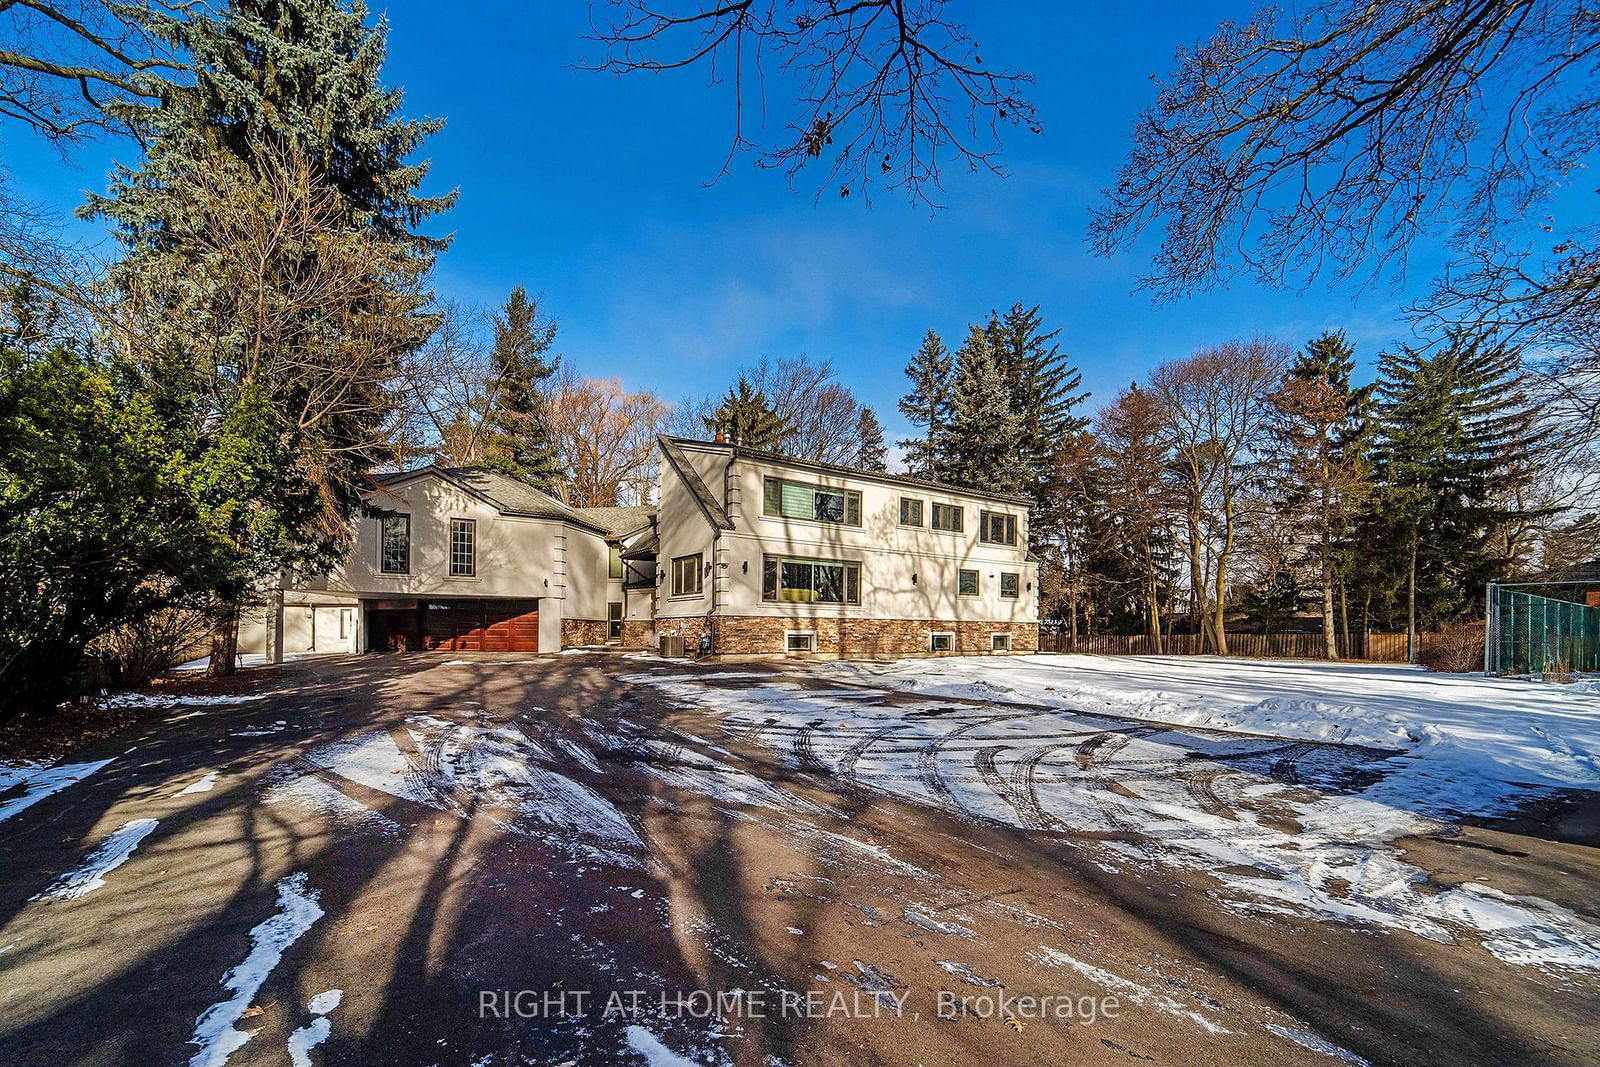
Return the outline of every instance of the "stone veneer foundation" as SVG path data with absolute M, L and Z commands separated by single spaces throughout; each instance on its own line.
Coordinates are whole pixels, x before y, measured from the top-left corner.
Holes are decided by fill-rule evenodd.
M 561 647 L 588 646 L 602 645 L 607 643 L 607 622 L 600 620 L 564 619 L 561 622 Z
M 662 632 L 682 631 L 691 656 L 701 635 L 709 629 L 713 636 L 713 655 L 783 655 L 788 631 L 809 631 L 815 634 L 815 653 L 845 657 L 898 657 L 930 654 L 930 634 L 937 632 L 955 634 L 954 651 L 938 655 L 991 654 L 991 634 L 1010 633 L 1013 652 L 1037 652 L 1039 627 L 1033 623 L 838 618 L 798 619 L 763 616 L 694 616 L 657 620 L 656 627 Z

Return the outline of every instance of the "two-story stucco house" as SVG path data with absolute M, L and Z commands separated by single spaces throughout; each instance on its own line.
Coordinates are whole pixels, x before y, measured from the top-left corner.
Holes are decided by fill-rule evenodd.
M 755 452 L 734 445 L 663 437 L 655 507 L 574 509 L 501 473 L 475 468 L 430 467 L 381 477 L 366 500 L 372 513 L 359 519 L 348 560 L 324 578 L 290 583 L 241 633 L 241 649 L 265 652 L 403 650 L 552 652 L 581 644 L 654 647 L 660 635 L 681 634 L 689 652 L 723 656 L 815 653 L 848 657 L 1036 650 L 1038 574 L 1027 553 L 1027 503 L 1023 499 Z

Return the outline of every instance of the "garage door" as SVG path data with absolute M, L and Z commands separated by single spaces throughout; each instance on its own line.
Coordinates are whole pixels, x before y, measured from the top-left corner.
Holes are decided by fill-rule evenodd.
M 432 650 L 500 652 L 537 652 L 539 648 L 538 605 L 536 600 L 496 601 L 486 600 L 426 601 L 422 606 L 422 640 L 424 649 Z

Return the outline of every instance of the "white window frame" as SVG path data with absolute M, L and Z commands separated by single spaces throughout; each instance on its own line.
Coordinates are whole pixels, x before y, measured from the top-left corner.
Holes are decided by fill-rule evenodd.
M 960 568 L 958 571 L 957 592 L 958 597 L 968 599 L 978 598 L 982 596 L 981 571 L 970 568 Z M 961 588 L 962 578 L 964 574 L 973 574 L 975 581 L 976 589 L 972 592 L 963 592 Z
M 1021 585 L 1021 572 L 1002 572 L 1000 576 L 999 591 L 1000 596 L 1005 599 L 1020 599 Z M 1008 593 L 1006 588 L 1008 578 L 1012 581 L 1012 591 Z
M 409 575 L 411 571 L 412 526 L 410 514 L 405 513 L 394 513 L 380 516 L 378 526 L 378 572 L 383 575 Z M 391 520 L 401 520 L 404 524 L 405 567 L 394 569 L 388 567 L 387 538 L 387 526 Z
M 1012 652 L 1011 634 L 1007 632 L 992 632 L 990 636 L 991 638 L 991 652 Z
M 690 598 L 703 596 L 703 577 L 704 553 L 694 553 L 672 558 L 669 576 L 671 598 Z M 680 564 L 685 564 L 693 560 L 692 571 L 694 580 L 693 589 L 680 589 L 679 578 L 688 571 L 680 569 Z
M 802 631 L 785 631 L 784 652 L 788 654 L 804 652 L 808 653 L 816 651 L 816 632 L 809 630 Z M 805 648 L 795 648 L 791 646 L 795 638 L 805 638 Z
M 956 651 L 956 635 L 949 631 L 934 631 L 929 633 L 929 649 L 931 653 Z M 947 642 L 947 648 L 936 648 L 936 642 L 942 638 Z
M 448 527 L 449 539 L 448 546 L 447 577 L 459 579 L 476 578 L 476 550 L 477 544 L 475 519 L 460 517 L 450 517 Z M 457 533 L 462 527 L 468 531 L 467 554 L 467 570 L 457 570 Z
M 926 503 L 922 498 L 906 496 L 900 496 L 899 501 L 899 525 L 908 528 L 921 528 L 925 526 L 926 512 Z M 916 521 L 906 521 L 906 508 L 909 503 L 916 506 Z

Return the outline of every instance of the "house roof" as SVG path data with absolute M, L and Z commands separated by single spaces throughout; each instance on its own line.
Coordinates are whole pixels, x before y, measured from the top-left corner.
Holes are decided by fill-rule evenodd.
M 680 446 L 680 439 L 660 435 L 658 442 L 666 459 L 690 490 L 706 518 L 715 528 L 731 530 L 735 526 L 720 501 L 714 496 L 699 475 Z
M 785 456 L 774 453 L 751 449 L 723 442 L 709 442 L 683 438 L 663 438 L 662 442 L 664 452 L 668 443 L 680 448 L 684 445 L 725 451 L 737 458 L 749 459 L 813 471 L 900 485 L 908 485 L 930 490 L 1032 506 L 1031 498 L 1010 494 L 996 493 L 913 476 L 866 470 L 860 468 Z
M 626 506 L 622 507 L 572 508 L 573 512 L 586 521 L 603 528 L 613 537 L 620 537 L 640 531 L 648 527 L 656 509 L 644 506 Z
M 421 476 L 434 475 L 481 499 L 503 514 L 573 523 L 604 535 L 613 533 L 609 527 L 594 517 L 587 516 L 544 493 L 502 472 L 482 467 L 445 467 L 435 465 L 416 469 L 374 476 L 381 486 L 392 487 Z M 627 509 L 584 509 L 592 511 L 631 510 Z

